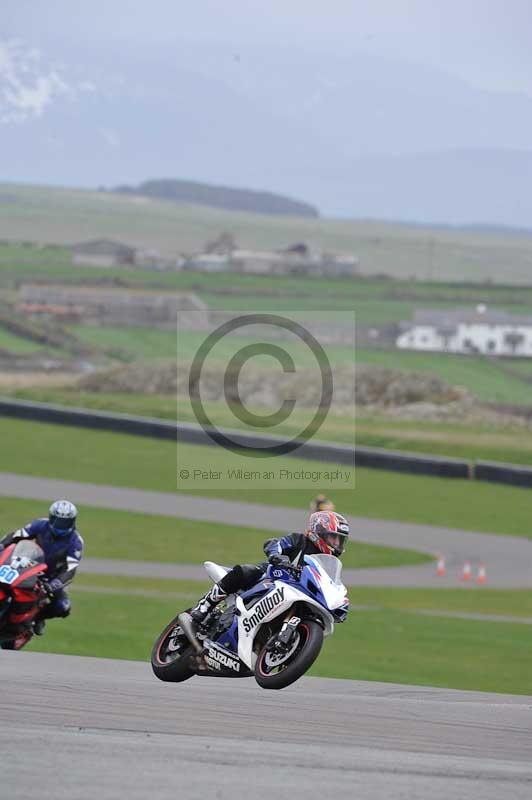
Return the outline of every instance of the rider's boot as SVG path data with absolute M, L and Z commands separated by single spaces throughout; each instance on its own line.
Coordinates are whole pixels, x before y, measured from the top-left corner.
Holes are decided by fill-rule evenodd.
M 191 609 L 190 614 L 195 624 L 201 624 L 212 610 L 219 602 L 227 597 L 227 593 L 221 588 L 219 584 L 214 584 L 208 593 L 202 598 L 199 601 L 195 607 Z
M 45 628 L 45 624 L 46 624 L 44 619 L 36 619 L 33 623 L 33 633 L 38 636 L 42 636 L 44 633 Z

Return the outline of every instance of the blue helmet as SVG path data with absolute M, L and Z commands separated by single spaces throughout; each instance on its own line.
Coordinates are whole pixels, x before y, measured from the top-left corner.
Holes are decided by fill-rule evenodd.
M 53 534 L 58 537 L 67 536 L 72 533 L 76 526 L 77 510 L 74 504 L 67 500 L 57 500 L 50 506 L 49 513 L 49 524 Z

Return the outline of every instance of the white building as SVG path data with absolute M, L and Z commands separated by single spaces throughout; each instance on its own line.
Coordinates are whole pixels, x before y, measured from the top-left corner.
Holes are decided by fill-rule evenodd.
M 403 331 L 396 340 L 397 347 L 403 349 L 468 354 L 480 354 L 496 356 L 509 356 L 532 357 L 532 317 L 525 317 L 489 309 L 480 304 L 475 310 L 416 310 L 413 323 L 402 323 Z

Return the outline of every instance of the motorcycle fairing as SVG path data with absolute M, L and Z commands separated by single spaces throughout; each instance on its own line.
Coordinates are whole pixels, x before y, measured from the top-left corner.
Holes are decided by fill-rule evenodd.
M 281 581 L 275 581 L 271 591 L 264 595 L 260 602 L 248 609 L 239 595 L 236 599 L 237 609 L 240 613 L 238 617 L 238 654 L 240 659 L 250 670 L 254 669 L 257 655 L 253 650 L 253 646 L 256 635 L 262 625 L 288 612 L 295 602 L 303 602 L 314 607 L 316 614 L 323 621 L 325 637 L 334 631 L 334 619 L 331 613 L 318 602 L 304 592 Z M 252 618 L 260 605 L 269 599 L 272 604 L 271 610 L 261 613 L 255 624 Z
M 214 562 L 208 561 L 204 561 L 204 567 L 211 580 L 215 583 L 219 582 L 229 570 L 229 569 L 218 564 Z
M 12 555 L 15 548 L 15 544 L 11 544 L 3 550 L 0 554 L 0 566 L 10 560 Z
M 39 564 L 20 573 L 19 577 L 11 584 L 12 587 L 27 588 L 32 588 L 35 584 L 35 578 L 44 573 L 47 569 L 47 564 Z
M 244 602 L 245 606 L 249 608 L 260 600 L 272 588 L 273 584 L 270 579 L 262 579 L 259 583 L 255 584 L 252 588 L 240 593 L 240 596 Z
M 306 568 L 303 573 L 307 580 L 307 589 L 312 592 L 311 583 L 314 583 L 317 589 L 316 599 L 321 600 L 323 604 L 330 609 L 337 609 L 345 605 L 346 599 L 346 591 L 345 586 L 339 581 L 340 572 L 336 575 L 334 581 L 323 567 L 323 560 L 334 557 L 321 555 L 316 557 L 307 554 L 304 558 Z
M 238 651 L 238 616 L 233 616 L 230 627 L 219 635 L 215 640 L 219 644 L 236 654 Z M 234 613 L 234 606 L 233 611 Z
M 248 677 L 252 674 L 245 664 L 240 660 L 237 653 L 233 650 L 225 647 L 218 641 L 214 641 L 206 638 L 203 643 L 204 649 L 203 660 L 195 665 L 193 660 L 192 664 L 193 668 L 198 674 L 215 676 L 220 677 L 230 677 L 234 678 L 243 677 Z

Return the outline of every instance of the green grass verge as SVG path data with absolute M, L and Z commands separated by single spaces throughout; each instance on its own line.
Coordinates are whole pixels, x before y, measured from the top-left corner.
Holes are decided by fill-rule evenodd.
M 42 423 L 0 419 L 0 439 L 2 443 L 0 471 L 170 492 L 175 491 L 176 449 L 172 442 Z M 356 490 L 334 489 L 332 494 L 338 508 L 348 514 L 418 523 L 435 524 L 457 528 L 523 536 L 530 536 L 530 499 L 527 490 L 502 485 L 408 475 L 359 468 L 356 472 Z M 245 488 L 229 489 L 215 488 L 202 492 L 207 496 L 307 509 L 311 496 L 324 487 L 319 484 L 298 488 L 282 489 L 255 487 L 250 483 Z M 180 445 L 180 458 L 190 465 L 224 470 L 228 460 L 226 452 L 216 448 Z M 279 459 L 279 465 L 291 469 L 323 469 L 323 464 L 295 459 Z
M 416 616 L 407 612 L 387 610 L 359 612 L 353 614 L 346 626 L 338 626 L 333 641 L 327 642 L 318 661 L 309 674 L 329 677 L 423 685 L 503 693 L 532 694 L 532 649 L 530 645 L 530 625 Z
M 394 420 L 381 418 L 356 418 L 356 440 L 358 444 L 389 449 L 432 454 L 465 459 L 470 461 L 485 460 L 527 465 L 532 465 L 532 437 L 529 429 L 515 424 L 497 428 L 488 424 L 477 424 Z
M 2 387 L 1 391 L 2 395 L 27 400 L 116 412 L 148 417 L 153 417 L 172 420 L 176 420 L 176 398 L 172 395 L 148 395 L 128 393 L 87 392 L 74 387 L 46 387 L 18 388 L 10 389 Z
M 246 526 L 238 527 L 176 518 L 87 507 L 81 507 L 79 523 L 80 529 L 85 539 L 85 555 L 97 558 L 120 559 L 170 563 L 199 564 L 208 559 L 230 566 L 236 563 L 253 563 L 264 559 L 263 544 L 269 538 L 279 537 L 280 533 Z M 429 555 L 415 551 L 367 544 L 353 541 L 346 551 L 343 562 L 346 567 L 378 567 L 425 563 L 432 560 Z M 47 504 L 43 502 L 0 497 L 0 532 L 7 532 L 47 513 Z
M 322 652 L 310 674 L 329 677 L 380 681 L 507 693 L 532 694 L 532 652 L 529 625 L 419 616 L 409 611 L 388 608 L 374 611 L 353 611 L 345 624 L 336 626 L 335 634 L 325 642 Z M 72 586 L 73 614 L 66 620 L 49 621 L 45 637 L 32 639 L 28 650 L 113 658 L 148 660 L 154 641 L 166 623 L 181 609 L 188 606 L 199 596 L 205 585 L 192 582 L 155 582 L 99 576 L 97 580 L 80 575 L 78 587 Z M 439 607 L 457 603 L 459 598 L 485 598 L 484 592 L 434 591 L 432 595 L 444 598 Z M 356 601 L 372 602 L 374 589 L 356 591 Z M 431 604 L 426 590 L 419 599 L 423 608 Z M 515 592 L 514 605 L 519 606 L 519 595 L 532 594 Z M 508 610 L 508 602 L 502 601 L 498 608 Z M 149 595 L 157 591 L 162 592 L 160 597 Z

